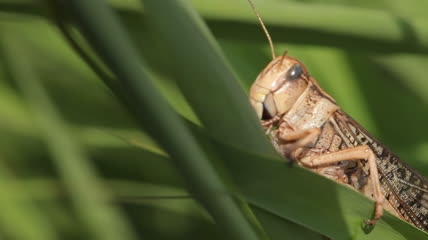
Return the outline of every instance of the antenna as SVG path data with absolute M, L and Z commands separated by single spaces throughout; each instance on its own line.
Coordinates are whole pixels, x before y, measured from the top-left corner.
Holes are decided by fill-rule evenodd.
M 252 0 L 248 0 L 248 1 L 252 8 L 255 14 L 258 19 L 260 24 L 263 29 L 267 38 L 271 49 L 272 57 L 274 59 L 275 59 L 275 55 L 273 43 L 269 33 L 264 24 L 258 12 L 255 7 L 254 2 L 253 4 Z

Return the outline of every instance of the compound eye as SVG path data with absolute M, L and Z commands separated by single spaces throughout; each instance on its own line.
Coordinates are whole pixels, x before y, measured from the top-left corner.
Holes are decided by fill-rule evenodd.
M 289 70 L 287 74 L 286 80 L 294 80 L 299 79 L 303 72 L 303 70 L 300 64 L 294 64 Z

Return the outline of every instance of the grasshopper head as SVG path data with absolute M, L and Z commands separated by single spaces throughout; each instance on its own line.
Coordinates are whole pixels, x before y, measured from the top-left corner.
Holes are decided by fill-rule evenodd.
M 250 92 L 250 101 L 257 113 L 260 120 L 269 120 L 275 116 L 285 114 L 293 105 L 308 86 L 310 81 L 308 72 L 305 66 L 301 62 L 294 58 L 287 56 L 279 56 L 274 59 L 259 75 L 251 87 Z

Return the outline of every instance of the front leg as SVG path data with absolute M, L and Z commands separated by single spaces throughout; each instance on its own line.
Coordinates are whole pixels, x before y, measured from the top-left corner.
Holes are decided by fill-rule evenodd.
M 376 157 L 372 150 L 366 145 L 340 150 L 335 152 L 324 154 L 317 156 L 311 156 L 305 157 L 299 160 L 300 163 L 305 166 L 310 168 L 314 168 L 347 160 L 356 161 L 363 159 L 367 160 L 369 165 L 370 177 L 372 181 L 373 185 L 374 196 L 376 204 L 375 210 L 375 214 L 374 219 L 368 220 L 368 224 L 374 224 L 380 219 L 383 214 L 383 209 L 384 197 L 382 194 L 379 179 L 377 166 L 376 161 Z
M 262 126 L 265 130 L 265 134 L 268 135 L 271 133 L 272 129 L 276 123 L 277 123 L 281 120 L 281 116 L 277 115 L 272 118 L 273 119 L 267 120 L 262 120 L 261 122 Z
M 279 139 L 286 142 L 286 143 L 282 145 L 283 147 L 283 152 L 291 154 L 294 151 L 300 148 L 306 147 L 306 146 L 319 136 L 320 132 L 321 132 L 319 128 L 313 128 L 301 130 L 299 130 L 291 132 L 287 132 L 280 128 L 279 135 Z

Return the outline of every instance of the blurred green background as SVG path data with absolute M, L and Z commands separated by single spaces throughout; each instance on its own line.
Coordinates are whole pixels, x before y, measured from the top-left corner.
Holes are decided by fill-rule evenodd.
M 139 128 L 136 120 L 71 47 L 48 13 L 48 5 L 43 1 L 19 0 L 0 0 L 0 27 L 1 31 L 0 82 L 0 237 L 8 239 L 104 239 L 101 235 L 94 234 L 90 219 L 95 219 L 90 210 L 99 211 L 101 217 L 107 208 L 115 219 L 107 224 L 124 226 L 116 229 L 105 229 L 106 233 L 123 230 L 124 239 L 218 239 L 224 237 L 221 229 L 215 226 L 213 219 L 187 191 L 182 177 L 170 160 L 166 151 Z M 301 60 L 326 92 L 336 99 L 339 105 L 407 163 L 423 175 L 428 177 L 428 93 L 428 82 L 426 78 L 428 35 L 427 2 L 422 0 L 384 0 L 380 1 L 310 0 L 291 1 L 271 0 L 253 0 L 273 39 L 277 56 L 287 49 L 290 55 Z M 192 0 L 191 4 L 202 17 L 221 49 L 240 84 L 246 93 L 258 74 L 270 61 L 270 51 L 265 37 L 246 0 L 222 1 Z M 173 71 L 175 66 L 159 37 L 154 33 L 143 2 L 137 0 L 109 1 L 146 64 L 148 72 L 162 95 L 191 129 L 200 126 L 200 116 L 189 106 L 187 97 L 177 85 Z M 330 235 L 305 222 L 297 222 L 304 227 L 293 224 L 278 225 L 278 228 L 296 239 L 324 239 L 319 233 Z M 34 101 L 32 89 L 38 86 L 48 93 L 47 103 L 52 105 L 60 119 L 59 123 L 40 120 L 52 113 L 43 111 L 45 105 Z M 62 138 L 54 135 L 65 129 L 71 136 L 71 144 L 82 161 L 55 161 L 62 156 Z M 268 228 L 277 228 L 278 220 L 270 222 L 262 220 L 263 228 L 272 239 L 276 239 Z M 107 202 L 103 209 L 89 203 L 94 200 Z M 270 212 L 257 213 L 259 219 L 270 219 Z M 35 85 L 24 79 L 35 77 L 41 82 Z M 224 106 L 223 114 L 234 116 L 228 107 Z M 169 47 L 175 48 L 173 38 Z M 361 238 L 372 239 L 369 234 Z M 25 71 L 26 65 L 32 71 Z M 202 91 L 196 87 L 192 91 Z M 309 183 L 316 187 L 318 183 Z

